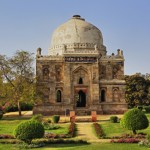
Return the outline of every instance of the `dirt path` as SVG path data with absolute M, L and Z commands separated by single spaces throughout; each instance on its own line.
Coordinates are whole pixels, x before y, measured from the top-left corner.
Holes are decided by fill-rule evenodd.
M 93 131 L 92 124 L 93 123 L 75 123 L 77 124 L 77 128 L 78 132 L 77 133 L 77 137 L 75 138 L 85 140 L 89 142 L 108 142 L 108 140 L 104 140 L 100 139 L 97 138 Z

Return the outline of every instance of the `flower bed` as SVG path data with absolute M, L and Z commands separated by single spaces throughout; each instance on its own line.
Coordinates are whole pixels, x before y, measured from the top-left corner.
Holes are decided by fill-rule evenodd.
M 135 135 L 133 134 L 125 134 L 121 136 L 114 136 L 110 138 L 113 139 L 120 139 L 125 138 L 123 139 L 128 138 L 132 138 L 141 139 L 145 139 L 146 138 L 146 134 L 140 133 Z
M 113 139 L 112 138 L 111 143 L 136 143 L 140 142 L 140 139 L 134 138 L 128 138 L 124 139 L 119 139 L 115 140 Z
M 12 135 L 6 134 L 0 134 L 0 139 L 14 139 L 16 138 Z
M 105 135 L 101 127 L 98 123 L 93 123 L 93 126 L 97 136 L 99 137 L 97 138 L 104 138 L 105 136 Z

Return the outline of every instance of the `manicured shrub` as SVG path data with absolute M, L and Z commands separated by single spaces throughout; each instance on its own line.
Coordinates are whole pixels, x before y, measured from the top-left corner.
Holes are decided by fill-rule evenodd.
M 22 122 L 18 125 L 14 131 L 14 135 L 16 138 L 21 140 L 25 142 L 26 143 L 31 144 L 31 141 L 34 139 L 38 138 L 42 138 L 44 135 L 44 129 L 43 125 L 39 122 L 34 120 L 30 120 L 28 121 Z
M 138 109 L 142 111 L 143 110 L 143 106 L 137 106 Z
M 58 123 L 60 119 L 60 116 L 59 115 L 55 115 L 52 117 L 53 123 Z
M 38 114 L 33 116 L 32 116 L 31 120 L 36 120 L 34 121 L 42 122 L 43 118 L 44 117 L 40 114 Z
M 135 108 L 133 109 L 132 109 L 126 112 L 120 122 L 121 126 L 128 129 L 133 131 L 134 134 L 136 134 L 136 130 L 141 130 L 147 128 L 149 126 L 149 122 L 145 114 L 140 110 L 136 108 Z
M 1 120 L 3 116 L 3 113 L 0 109 L 0 120 Z
M 150 113 L 150 106 L 145 106 L 144 108 L 146 112 L 146 113 Z
M 47 122 L 50 123 L 51 123 L 51 119 L 48 119 Z
M 110 122 L 115 123 L 119 122 L 118 121 L 118 117 L 116 116 L 111 116 L 110 118 Z

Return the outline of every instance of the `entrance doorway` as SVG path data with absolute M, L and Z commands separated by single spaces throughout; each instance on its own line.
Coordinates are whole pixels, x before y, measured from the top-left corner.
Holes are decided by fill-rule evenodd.
M 78 97 L 76 105 L 76 107 L 86 107 L 86 95 L 81 89 L 78 93 Z

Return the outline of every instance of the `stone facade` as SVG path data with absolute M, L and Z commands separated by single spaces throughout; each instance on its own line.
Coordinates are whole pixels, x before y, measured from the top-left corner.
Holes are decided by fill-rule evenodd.
M 43 94 L 42 103 L 37 104 L 34 108 L 34 114 L 41 113 L 45 115 L 54 114 L 59 114 L 64 115 L 68 111 L 75 111 L 77 115 L 90 114 L 92 110 L 97 112 L 97 114 L 108 113 L 122 113 L 127 110 L 127 105 L 125 102 L 125 81 L 123 80 L 124 74 L 124 58 L 122 50 L 118 50 L 117 54 L 107 55 L 106 48 L 103 44 L 103 40 L 101 31 L 93 25 L 87 22 L 82 18 L 78 15 L 74 15 L 72 19 L 57 28 L 53 34 L 52 39 L 51 46 L 49 50 L 49 55 L 45 56 L 41 55 L 41 48 L 37 48 L 36 64 L 37 86 L 37 92 Z

